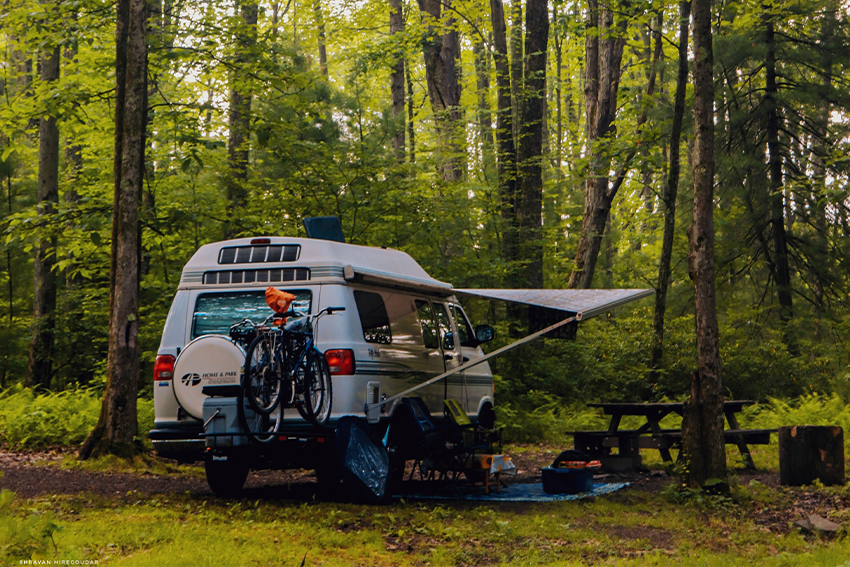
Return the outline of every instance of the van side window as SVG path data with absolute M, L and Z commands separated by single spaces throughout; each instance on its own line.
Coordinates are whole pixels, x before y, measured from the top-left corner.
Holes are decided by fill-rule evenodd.
M 359 314 L 362 329 L 365 341 L 373 343 L 388 344 L 392 343 L 392 336 L 389 319 L 383 297 L 377 293 L 355 290 L 354 295 Z
M 450 308 L 457 327 L 461 346 L 466 347 L 474 347 L 478 346 L 474 333 L 463 310 L 458 305 L 450 305 Z
M 197 297 L 193 314 L 191 333 L 191 339 L 210 334 L 227 335 L 231 326 L 246 317 L 259 325 L 272 313 L 266 303 L 264 291 L 257 291 L 218 293 L 208 293 L 202 294 Z M 294 311 L 305 314 L 309 314 L 311 310 L 312 293 L 308 290 L 286 290 L 296 295 L 296 299 L 291 306 Z
M 439 341 L 437 333 L 437 329 L 430 303 L 422 300 L 416 300 L 416 304 L 425 348 L 435 349 L 439 348 Z
M 452 331 L 451 321 L 444 305 L 439 303 L 435 303 L 434 307 L 438 324 L 441 342 L 444 349 L 449 350 L 454 350 L 455 346 L 454 337 Z

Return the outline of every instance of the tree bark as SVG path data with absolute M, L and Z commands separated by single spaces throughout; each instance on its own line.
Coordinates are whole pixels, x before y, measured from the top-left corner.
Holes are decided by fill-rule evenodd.
M 516 154 L 513 130 L 511 84 L 503 3 L 502 0 L 490 0 L 491 18 L 493 29 L 494 60 L 497 90 L 496 138 L 497 156 L 497 166 L 502 222 L 502 256 L 504 261 L 509 264 L 508 276 L 505 284 L 508 288 L 516 286 L 510 267 L 511 262 L 517 257 L 515 252 L 518 229 L 516 220 L 517 190 Z
M 405 157 L 405 122 L 404 118 L 405 106 L 405 61 L 403 52 L 400 48 L 391 71 L 390 83 L 391 91 L 393 129 L 392 146 L 398 162 L 403 164 Z M 390 0 L 390 33 L 394 35 L 403 33 L 404 23 L 401 0 Z
M 476 74 L 477 104 L 477 115 L 478 135 L 480 147 L 482 170 L 485 176 L 491 171 L 493 163 L 493 143 L 492 120 L 489 102 L 490 82 L 490 62 L 489 53 L 481 36 L 476 36 L 473 40 L 474 63 Z
M 585 201 L 581 233 L 577 247 L 575 264 L 568 283 L 569 288 L 587 289 L 591 287 L 603 235 L 616 189 L 609 190 L 608 172 L 611 164 L 610 154 L 607 150 L 611 128 L 615 116 L 623 50 L 625 43 L 624 34 L 627 21 L 624 17 L 614 31 L 614 16 L 610 9 L 599 7 L 597 0 L 588 0 L 586 42 L 586 70 L 585 93 L 589 169 L 585 184 Z
M 667 295 L 671 274 L 672 249 L 675 230 L 676 203 L 680 173 L 680 144 L 688 76 L 688 36 L 690 13 L 690 0 L 679 3 L 680 15 L 677 82 L 669 147 L 669 165 L 668 174 L 661 198 L 665 208 L 662 248 L 659 260 L 659 269 L 656 289 L 653 328 L 654 333 L 651 352 L 650 367 L 653 373 L 652 380 L 656 383 L 663 354 L 664 322 Z
M 526 26 L 523 99 L 520 109 L 521 121 L 517 160 L 517 168 L 519 180 L 519 204 L 517 208 L 517 218 L 519 230 L 519 254 L 524 264 L 521 278 L 523 286 L 532 289 L 542 289 L 543 283 L 542 202 L 543 190 L 542 171 L 544 122 L 546 114 L 546 62 L 549 26 L 548 5 L 545 0 L 526 0 Z
M 765 94 L 765 103 L 767 107 L 767 141 L 769 178 L 770 186 L 768 200 L 770 204 L 771 232 L 773 247 L 773 260 L 772 264 L 780 309 L 779 314 L 780 320 L 784 325 L 793 317 L 792 293 L 784 214 L 783 175 L 783 161 L 779 141 L 779 131 L 782 126 L 778 108 L 776 76 L 776 49 L 774 25 L 771 15 L 766 15 L 766 46 L 767 50 L 765 66 L 766 75 Z M 789 342 L 786 328 L 786 344 Z
M 713 227 L 714 141 L 714 99 L 713 62 L 710 0 L 693 0 L 694 72 L 694 195 L 693 218 L 689 233 L 689 273 L 695 288 L 696 330 L 698 353 L 698 371 L 693 374 L 689 401 L 685 405 L 683 427 L 683 449 L 686 466 L 685 480 L 690 487 L 704 486 L 708 480 L 717 479 L 726 483 L 726 467 L 722 409 L 723 403 L 722 378 L 715 299 L 714 234 Z
M 80 458 L 85 459 L 109 453 L 128 456 L 134 453 L 133 440 L 137 433 L 136 402 L 139 370 L 138 327 L 140 237 L 138 211 L 144 173 L 144 158 L 147 109 L 147 27 L 148 5 L 145 0 L 119 0 L 117 5 L 116 54 L 125 56 L 116 58 L 116 80 L 125 84 L 117 89 L 122 92 L 122 106 L 116 106 L 116 127 L 121 124 L 121 131 L 116 133 L 116 152 L 122 152 L 116 159 L 115 207 L 113 211 L 113 224 L 109 340 L 107 367 L 107 382 L 98 423 L 81 447 Z
M 415 142 L 415 125 L 414 120 L 415 116 L 414 105 L 414 96 L 413 83 L 408 64 L 405 67 L 405 74 L 407 86 L 407 109 L 408 117 L 407 124 L 409 145 L 410 149 L 409 158 L 411 163 L 416 163 Z
M 510 47 L 511 51 L 510 60 L 510 82 L 511 88 L 513 137 L 517 146 L 519 139 L 520 110 L 523 96 L 523 67 L 524 63 L 523 52 L 522 0 L 511 0 L 511 24 Z
M 828 154 L 829 120 L 832 105 L 831 101 L 833 65 L 833 50 L 829 44 L 834 41 L 838 7 L 832 3 L 827 9 L 822 20 L 820 36 L 820 44 L 824 47 L 822 60 L 823 72 L 820 101 L 821 106 L 815 124 L 814 140 L 812 145 L 813 183 L 815 189 L 810 199 L 809 207 L 814 218 L 812 223 L 815 227 L 813 248 L 814 260 L 813 265 L 817 266 L 811 282 L 816 313 L 820 317 L 825 312 L 825 272 L 830 263 L 828 251 L 828 226 L 825 195 L 826 183 L 826 172 L 825 159 Z M 816 325 L 816 332 L 820 331 L 819 321 Z
M 423 47 L 427 86 L 439 142 L 439 169 L 442 179 L 447 182 L 457 182 L 463 177 L 463 142 L 461 132 L 462 128 L 460 110 L 460 86 L 457 80 L 456 63 L 458 41 L 457 31 L 450 29 L 441 35 L 437 28 L 441 26 L 441 10 L 444 3 L 439 0 L 418 0 L 426 35 Z
M 325 29 L 323 15 L 320 0 L 314 0 L 313 5 L 315 21 L 317 28 L 318 49 L 320 66 L 320 72 L 324 77 L 328 77 L 328 66 Z M 253 23 L 256 25 L 256 15 Z
M 239 233 L 238 220 L 247 203 L 248 193 L 247 188 L 250 135 L 250 125 L 252 94 L 249 78 L 244 70 L 251 60 L 251 52 L 256 43 L 256 31 L 258 8 L 256 3 L 246 3 L 240 7 L 241 21 L 236 34 L 236 52 L 234 56 L 234 69 L 231 73 L 230 101 L 228 119 L 229 127 L 228 150 L 228 176 L 226 186 L 226 196 L 228 203 L 227 218 L 224 234 L 225 238 L 233 238 Z
M 56 261 L 56 249 L 57 239 L 55 233 L 48 235 L 40 235 L 35 245 L 34 265 L 33 332 L 29 352 L 26 385 L 36 388 L 49 388 L 52 374 L 57 282 L 56 275 L 53 269 Z M 39 140 L 37 210 L 38 217 L 42 219 L 55 213 L 58 200 L 59 132 L 55 116 L 49 108 L 39 121 Z M 43 53 L 40 63 L 42 82 L 49 84 L 59 80 L 61 49 L 57 46 Z

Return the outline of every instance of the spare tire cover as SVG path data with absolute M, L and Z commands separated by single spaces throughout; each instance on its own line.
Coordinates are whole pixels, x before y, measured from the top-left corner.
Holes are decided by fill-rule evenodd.
M 219 335 L 205 335 L 194 340 L 186 345 L 175 361 L 173 385 L 175 396 L 180 405 L 192 418 L 203 420 L 203 403 L 207 396 L 202 393 L 202 388 L 207 385 L 238 384 L 241 371 L 245 361 L 245 352 L 227 337 Z

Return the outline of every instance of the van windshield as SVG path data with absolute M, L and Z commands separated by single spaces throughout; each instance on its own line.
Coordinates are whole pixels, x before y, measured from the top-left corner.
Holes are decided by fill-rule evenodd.
M 263 291 L 253 291 L 203 294 L 197 297 L 193 317 L 191 339 L 210 334 L 227 335 L 232 325 L 246 318 L 258 324 L 263 322 L 272 312 L 267 305 Z M 291 306 L 292 310 L 305 315 L 310 314 L 312 294 L 309 290 L 286 290 L 296 296 Z

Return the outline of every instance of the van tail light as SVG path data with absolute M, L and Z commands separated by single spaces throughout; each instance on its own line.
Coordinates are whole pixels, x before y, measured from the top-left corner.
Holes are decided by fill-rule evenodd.
M 158 355 L 155 360 L 154 371 L 154 381 L 163 380 L 170 380 L 173 376 L 175 357 L 170 355 Z
M 325 352 L 325 356 L 328 363 L 331 375 L 351 375 L 355 374 L 355 362 L 353 350 L 347 349 L 333 349 Z

